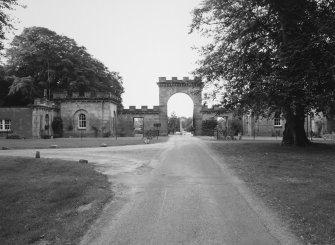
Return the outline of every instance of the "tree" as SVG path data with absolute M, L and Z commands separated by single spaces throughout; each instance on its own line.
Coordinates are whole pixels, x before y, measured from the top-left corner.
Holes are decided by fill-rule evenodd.
M 172 112 L 171 116 L 169 117 L 168 118 L 168 132 L 172 132 L 173 134 L 177 131 L 179 131 L 180 127 L 180 118 L 178 118 L 176 114 L 174 113 L 176 112 Z
M 6 67 L 5 66 L 7 75 L 12 82 L 8 93 L 12 95 L 19 92 L 26 97 L 25 103 L 31 103 L 33 98 L 42 96 L 45 89 L 53 91 L 61 90 L 85 92 L 86 91 L 109 91 L 114 93 L 120 97 L 123 92 L 122 79 L 117 72 L 112 72 L 99 61 L 91 56 L 84 47 L 78 45 L 74 40 L 56 33 L 46 28 L 40 27 L 33 27 L 29 28 L 25 28 L 21 35 L 15 36 L 6 54 L 8 59 Z
M 5 35 L 6 31 L 13 28 L 12 24 L 11 23 L 12 19 L 10 17 L 6 12 L 6 11 L 11 10 L 13 10 L 14 7 L 19 5 L 17 2 L 17 0 L 0 0 L 0 39 L 1 41 L 5 39 Z M 0 50 L 3 50 L 4 46 L 2 42 L 0 42 Z
M 193 117 L 181 117 L 182 123 L 183 130 L 184 128 L 186 132 L 187 131 L 191 132 L 193 128 Z
M 283 143 L 288 145 L 292 144 L 302 146 L 307 145 L 309 141 L 306 136 L 304 128 L 304 116 L 313 109 L 325 113 L 331 109 L 335 101 L 335 2 L 327 0 L 238 0 L 234 1 L 226 0 L 205 0 L 200 7 L 195 9 L 190 32 L 197 31 L 211 38 L 210 43 L 200 49 L 203 59 L 199 61 L 200 67 L 195 71 L 196 75 L 204 77 L 207 83 L 221 82 L 219 88 L 224 87 L 224 106 L 242 112 L 250 112 L 256 116 L 269 116 L 275 112 L 282 113 L 286 120 Z

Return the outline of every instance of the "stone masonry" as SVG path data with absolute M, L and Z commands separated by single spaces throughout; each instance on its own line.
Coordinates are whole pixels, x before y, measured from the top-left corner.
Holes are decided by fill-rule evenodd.
M 167 80 L 166 77 L 160 77 L 157 84 L 159 88 L 159 105 L 160 111 L 159 116 L 159 120 L 161 124 L 161 135 L 168 135 L 168 126 L 167 105 L 168 101 L 173 94 L 180 93 L 184 93 L 188 95 L 192 100 L 194 105 L 193 112 L 193 116 L 195 131 L 195 135 L 201 135 L 202 120 L 202 116 L 201 112 L 202 108 L 202 92 L 203 84 L 200 79 L 196 78 L 194 80 L 190 80 L 187 76 L 180 80 L 176 77 L 172 77 L 172 80 Z
M 117 111 L 117 104 L 119 103 L 119 99 L 112 94 L 107 92 L 95 92 L 97 93 L 85 92 L 82 96 L 78 93 L 73 93 L 69 96 L 66 92 L 53 93 L 53 99 L 59 104 L 60 110 L 60 115 L 63 121 L 63 137 L 98 137 L 115 134 L 115 127 Z M 80 114 L 85 115 L 85 127 L 80 127 L 78 119 Z
M 142 118 L 144 119 L 144 123 L 143 128 L 144 132 L 156 130 L 158 129 L 154 127 L 154 123 L 159 123 L 159 115 L 160 113 L 159 106 L 155 106 L 151 109 L 146 106 L 142 106 L 139 110 L 134 106 L 130 106 L 129 109 L 123 109 L 119 111 L 118 116 L 118 120 L 117 129 L 118 135 L 123 136 L 134 136 L 134 118 Z

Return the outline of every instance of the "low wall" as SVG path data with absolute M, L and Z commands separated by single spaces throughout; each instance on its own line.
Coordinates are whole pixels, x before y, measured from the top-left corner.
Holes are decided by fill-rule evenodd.
M 0 110 L 0 120 L 10 120 L 11 124 L 11 128 L 9 131 L 5 131 L 1 130 L 0 132 L 0 136 L 4 137 L 8 134 L 16 134 L 20 136 L 21 137 L 28 138 L 32 138 L 32 108 L 28 107 L 1 107 Z
M 154 123 L 159 123 L 159 107 L 155 106 L 151 109 L 146 106 L 142 106 L 142 107 L 138 109 L 134 106 L 130 106 L 128 109 L 124 109 L 119 111 L 117 122 L 117 134 L 120 136 L 133 136 L 135 135 L 134 128 L 134 118 L 143 118 L 144 120 L 144 132 L 151 130 L 155 130 L 158 129 L 154 127 Z

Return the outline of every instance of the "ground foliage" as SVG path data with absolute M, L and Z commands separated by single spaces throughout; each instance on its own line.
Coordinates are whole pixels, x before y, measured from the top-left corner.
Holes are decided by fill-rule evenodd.
M 251 111 L 256 116 L 263 115 L 268 116 L 275 112 L 282 112 L 287 122 L 282 143 L 300 145 L 304 145 L 308 143 L 304 130 L 304 116 L 313 109 L 329 113 L 335 101 L 335 28 L 335 2 L 327 0 L 233 0 L 204 0 L 199 8 L 195 9 L 190 32 L 198 31 L 210 38 L 210 43 L 200 49 L 203 59 L 199 61 L 200 66 L 194 74 L 206 78 L 207 84 L 214 83 L 218 92 L 224 91 L 224 105 L 229 108 L 238 109 L 242 112 Z
M 83 164 L 55 159 L 42 159 L 11 157 L 0 157 L 0 244 L 6 245 L 13 244 L 78 244 L 81 236 L 83 236 L 93 222 L 100 214 L 105 203 L 111 200 L 113 193 L 110 189 L 110 184 L 105 176 L 95 171 L 93 165 Z M 86 211 L 80 211 L 78 207 L 87 207 Z
M 272 209 L 276 211 L 289 226 L 293 232 L 307 244 L 320 245 L 331 244 L 335 244 L 335 167 L 334 163 L 335 151 L 335 144 L 329 144 L 315 143 L 303 148 L 278 147 L 279 142 L 269 141 L 254 140 L 231 141 L 227 142 L 223 141 L 214 141 L 212 140 L 207 143 L 216 153 L 222 156 L 226 165 L 245 182 L 248 187 Z
M 49 148 L 53 145 L 57 145 L 57 148 L 78 148 L 99 147 L 103 144 L 106 144 L 108 146 L 114 146 L 137 145 L 142 145 L 143 141 L 142 137 L 123 137 L 111 138 L 113 137 L 105 138 L 90 138 L 86 137 L 80 138 L 80 134 L 78 132 L 77 138 L 64 138 L 42 139 L 20 139 L 7 140 L 4 138 L 0 138 L 0 148 L 19 149 L 38 149 Z M 160 136 L 158 139 L 154 138 L 149 144 L 162 143 L 168 141 L 168 137 Z
M 8 60 L 5 69 L 7 78 L 10 82 L 9 95 L 14 95 L 13 99 L 8 98 L 11 104 L 15 103 L 24 104 L 32 102 L 33 98 L 42 96 L 45 89 L 53 91 L 65 90 L 69 92 L 101 91 L 112 92 L 119 96 L 123 93 L 122 79 L 118 73 L 109 71 L 107 67 L 87 52 L 86 48 L 77 44 L 74 40 L 43 27 L 31 27 L 24 29 L 20 35 L 15 36 L 6 54 Z M 15 95 L 22 100 L 16 100 Z

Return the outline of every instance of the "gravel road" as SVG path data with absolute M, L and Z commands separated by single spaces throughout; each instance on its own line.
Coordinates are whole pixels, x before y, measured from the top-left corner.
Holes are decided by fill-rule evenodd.
M 106 244 L 134 244 L 138 245 L 181 244 L 257 245 L 288 244 L 296 245 L 301 243 L 286 228 L 282 221 L 249 191 L 245 184 L 236 177 L 225 165 L 223 159 L 211 152 L 200 138 L 186 136 L 173 136 L 165 143 L 142 145 L 101 148 L 51 149 L 41 149 L 41 157 L 59 158 L 69 160 L 85 159 L 90 162 L 94 162 L 98 170 L 108 175 L 116 195 L 112 202 L 105 209 L 102 215 L 81 241 L 81 245 Z M 33 156 L 36 150 L 12 150 L 1 151 L 0 155 Z

